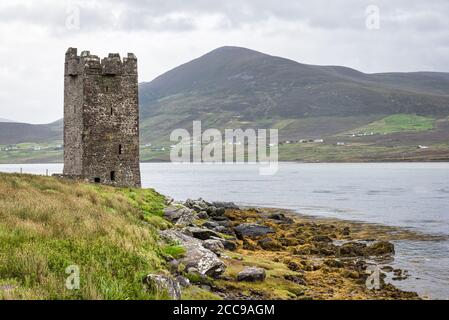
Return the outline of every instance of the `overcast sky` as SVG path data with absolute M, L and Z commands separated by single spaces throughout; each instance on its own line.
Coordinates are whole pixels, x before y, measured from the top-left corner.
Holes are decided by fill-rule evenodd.
M 436 71 L 449 72 L 449 0 L 309 0 L 145 0 L 110 1 L 2 0 L 0 4 L 0 117 L 34 123 L 47 123 L 61 118 L 63 113 L 63 74 L 64 52 L 71 46 L 103 56 L 110 52 L 119 52 L 122 56 L 133 51 L 139 58 L 140 81 L 150 81 L 159 75 L 179 65 L 224 45 L 241 46 L 311 64 L 348 66 L 366 72 L 405 71 Z

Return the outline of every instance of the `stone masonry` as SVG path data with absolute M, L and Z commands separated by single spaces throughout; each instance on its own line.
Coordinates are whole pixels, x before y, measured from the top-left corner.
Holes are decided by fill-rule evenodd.
M 66 53 L 65 62 L 64 93 L 64 176 L 85 181 L 123 187 L 141 187 L 139 160 L 139 118 L 137 57 L 129 52 L 127 58 L 121 59 L 119 54 L 110 54 L 107 58 L 101 59 L 87 51 L 83 51 L 79 57 L 76 48 L 69 48 Z

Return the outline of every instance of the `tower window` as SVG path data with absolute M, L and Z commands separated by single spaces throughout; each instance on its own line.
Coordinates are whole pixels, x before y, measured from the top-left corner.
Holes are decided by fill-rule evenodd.
M 111 106 L 110 111 L 111 117 L 113 114 L 113 106 L 112 108 Z
M 119 148 L 119 154 L 120 156 L 123 152 L 123 147 L 120 143 Z
M 109 91 L 109 86 L 106 86 L 105 88 L 105 92 L 108 93 Z
M 101 181 L 99 177 L 95 177 L 97 178 L 94 178 L 94 182 L 96 183 L 100 183 Z
M 111 181 L 115 181 L 116 175 L 115 171 L 111 171 L 110 175 Z

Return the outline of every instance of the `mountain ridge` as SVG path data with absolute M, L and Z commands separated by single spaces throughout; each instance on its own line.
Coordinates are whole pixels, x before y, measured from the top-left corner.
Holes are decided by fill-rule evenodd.
M 414 121 L 413 115 L 421 116 L 435 124 L 426 128 L 427 132 L 404 133 L 403 124 L 399 125 L 400 132 L 390 132 L 384 136 L 359 138 L 356 142 L 377 146 L 390 147 L 400 143 L 410 148 L 419 144 L 440 143 L 449 139 L 449 73 L 431 72 L 399 72 L 365 73 L 348 67 L 310 65 L 240 47 L 227 46 L 216 49 L 204 55 L 170 70 L 151 81 L 139 83 L 141 145 L 170 146 L 169 135 L 175 128 L 191 129 L 193 120 L 202 120 L 203 130 L 210 128 L 279 128 L 280 141 L 321 138 L 337 143 L 341 133 L 355 131 L 394 115 L 406 121 Z M 43 142 L 51 140 L 62 140 L 62 119 L 47 125 L 37 125 L 0 123 L 0 144 L 27 142 Z M 154 159 L 145 150 L 143 159 Z

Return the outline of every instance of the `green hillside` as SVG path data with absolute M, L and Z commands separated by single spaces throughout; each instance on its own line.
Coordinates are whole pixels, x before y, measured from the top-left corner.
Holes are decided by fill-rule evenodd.
M 0 174 L 0 287 L 8 286 L 12 290 L 0 290 L 0 299 L 155 299 L 160 293 L 145 293 L 142 289 L 142 277 L 151 272 L 164 269 L 164 259 L 165 249 L 158 244 L 156 229 L 165 223 L 161 217 L 164 198 L 152 190 L 127 190 L 62 181 L 53 178 L 22 175 L 14 175 Z M 68 276 L 64 270 L 71 265 L 79 265 L 82 285 L 80 290 L 68 290 L 65 286 L 65 280 Z

